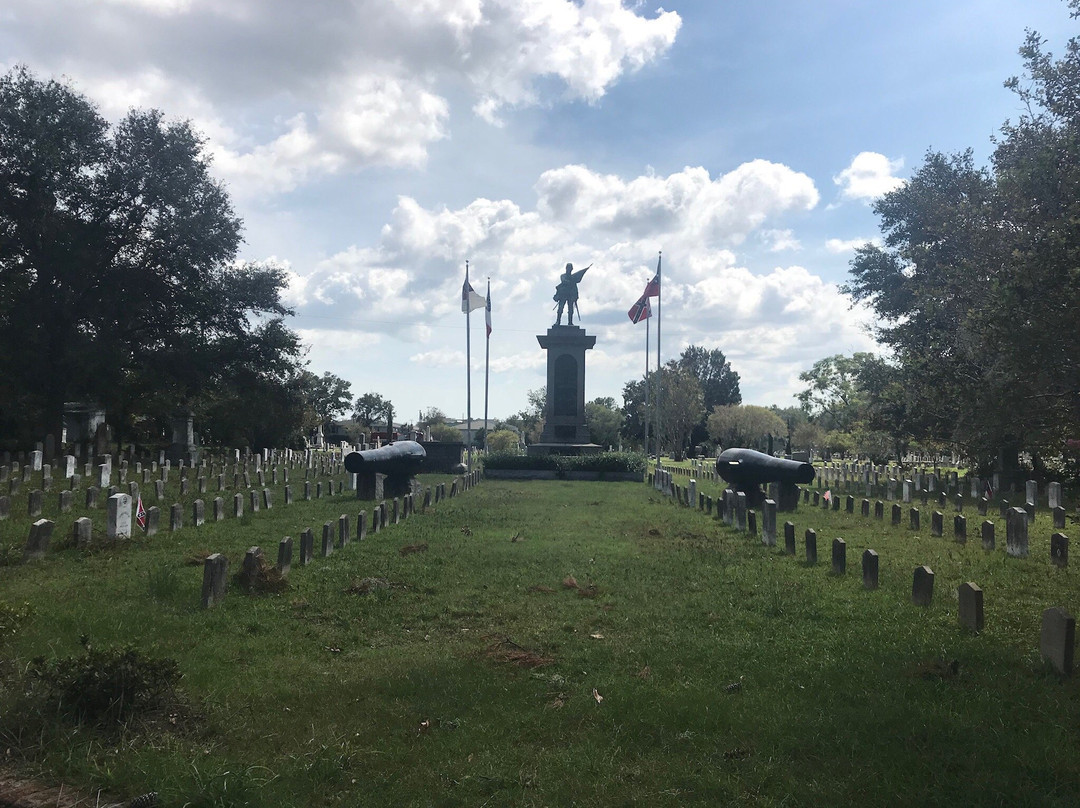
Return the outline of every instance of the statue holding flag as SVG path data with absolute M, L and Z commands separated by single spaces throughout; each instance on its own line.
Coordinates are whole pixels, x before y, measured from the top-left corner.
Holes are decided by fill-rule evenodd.
M 578 284 L 591 265 L 581 270 L 574 272 L 572 263 L 567 263 L 564 273 L 560 277 L 553 299 L 557 304 L 557 319 L 555 325 L 560 325 L 564 309 L 568 305 L 568 325 L 573 325 L 573 317 L 578 298 Z

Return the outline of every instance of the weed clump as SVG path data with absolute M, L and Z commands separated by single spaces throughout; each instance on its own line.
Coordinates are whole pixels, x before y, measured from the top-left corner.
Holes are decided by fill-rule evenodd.
M 57 712 L 78 721 L 104 725 L 119 725 L 134 719 L 164 712 L 176 707 L 178 700 L 176 688 L 181 678 L 178 662 L 170 658 L 154 658 L 130 646 L 96 649 L 87 646 L 85 654 L 48 660 L 41 657 L 33 659 L 28 668 L 28 675 L 32 683 L 41 690 L 45 702 Z

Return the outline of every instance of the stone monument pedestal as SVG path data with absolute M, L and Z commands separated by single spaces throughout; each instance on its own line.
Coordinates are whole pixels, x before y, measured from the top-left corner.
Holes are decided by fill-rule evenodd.
M 603 448 L 591 442 L 591 436 L 585 421 L 585 351 L 594 347 L 597 337 L 589 335 L 579 326 L 567 325 L 552 325 L 545 335 L 537 335 L 538 343 L 547 353 L 547 400 L 544 413 L 545 425 L 539 441 L 528 448 L 529 455 L 560 454 L 581 454 L 599 452 Z

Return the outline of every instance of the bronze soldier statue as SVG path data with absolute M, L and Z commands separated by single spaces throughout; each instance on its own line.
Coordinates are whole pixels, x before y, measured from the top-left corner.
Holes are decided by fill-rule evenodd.
M 564 273 L 560 277 L 553 299 L 557 304 L 557 319 L 555 325 L 560 325 L 564 309 L 568 305 L 567 317 L 569 325 L 573 325 L 573 317 L 578 298 L 578 284 L 591 265 L 579 271 L 574 272 L 572 263 L 567 263 Z

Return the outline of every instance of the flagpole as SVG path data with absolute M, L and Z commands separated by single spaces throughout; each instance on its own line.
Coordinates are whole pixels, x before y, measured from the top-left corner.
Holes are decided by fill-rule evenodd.
M 650 407 L 649 384 L 649 373 L 650 325 L 649 321 L 652 317 L 646 317 L 647 328 L 646 329 L 646 352 L 645 375 L 645 434 L 644 451 L 647 458 L 649 454 L 649 429 Z
M 467 384 L 467 468 L 472 471 L 472 429 L 471 406 L 471 331 L 470 327 L 471 303 L 466 306 L 466 352 Z M 471 289 L 469 281 L 469 261 L 466 260 L 466 288 Z
M 661 300 L 663 284 L 661 277 L 661 271 L 662 251 L 658 251 L 657 277 L 658 281 L 657 306 L 657 333 L 656 392 L 654 403 L 654 411 L 655 421 L 654 438 L 656 442 L 657 454 L 657 462 L 659 463 L 661 455 L 661 433 L 660 429 L 661 415 L 661 371 L 662 367 L 661 360 Z
M 490 322 L 490 276 L 487 282 L 486 304 L 485 313 L 485 331 L 486 335 L 485 346 L 485 375 L 484 398 L 484 450 L 486 455 L 488 447 L 488 435 L 489 431 L 488 416 L 489 369 L 490 339 L 490 331 L 487 324 Z

